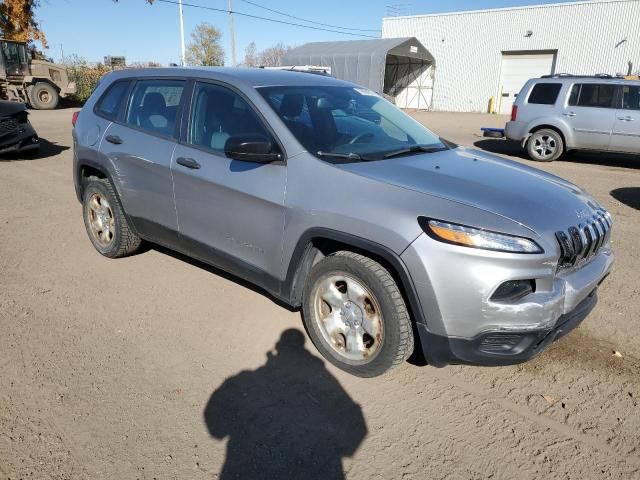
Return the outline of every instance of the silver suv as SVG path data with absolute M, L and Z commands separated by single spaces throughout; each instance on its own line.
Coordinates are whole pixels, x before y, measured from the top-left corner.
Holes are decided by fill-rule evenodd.
M 74 181 L 88 236 L 99 253 L 112 258 L 136 253 L 143 240 L 171 248 L 248 280 L 288 306 L 301 309 L 305 327 L 316 347 L 331 362 L 354 375 L 375 376 L 413 356 L 438 367 L 452 363 L 502 365 L 526 361 L 580 323 L 596 304 L 596 289 L 614 262 L 610 247 L 611 217 L 596 200 L 571 183 L 532 168 L 444 141 L 381 97 L 354 84 L 307 73 L 253 69 L 174 69 L 125 70 L 106 75 L 74 121 Z
M 558 75 L 529 80 L 519 93 L 512 110 L 511 121 L 507 123 L 505 133 L 507 138 L 521 142 L 531 159 L 538 161 L 552 161 L 561 157 L 565 152 L 578 149 L 627 153 L 640 153 L 640 82 L 614 77 L 586 77 L 566 75 Z

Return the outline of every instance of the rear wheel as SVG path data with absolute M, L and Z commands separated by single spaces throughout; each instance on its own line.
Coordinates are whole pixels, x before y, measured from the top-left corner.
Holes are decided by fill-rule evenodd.
M 354 375 L 364 377 L 374 377 L 405 361 L 413 351 L 414 340 L 409 314 L 402 295 L 392 276 L 383 266 L 368 257 L 349 251 L 342 251 L 326 257 L 314 266 L 306 283 L 303 301 L 303 316 L 306 328 L 314 344 L 326 359 L 338 367 Z
M 108 180 L 92 177 L 84 189 L 83 202 L 84 221 L 87 233 L 93 245 L 99 253 L 110 258 L 124 257 L 135 253 L 141 245 L 141 240 L 129 224 L 113 187 Z
M 549 129 L 541 129 L 532 134 L 527 143 L 527 151 L 530 158 L 535 161 L 548 162 L 559 159 L 564 154 L 564 143 L 562 137 L 557 131 Z
M 34 109 L 43 110 L 49 110 L 54 109 L 57 107 L 59 100 L 59 96 L 57 91 L 51 84 L 44 82 L 38 82 L 28 88 L 28 96 L 29 102 Z

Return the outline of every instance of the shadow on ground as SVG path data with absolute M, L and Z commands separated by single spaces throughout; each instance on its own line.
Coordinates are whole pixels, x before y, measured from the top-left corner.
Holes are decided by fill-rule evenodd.
M 137 253 L 141 254 L 149 250 L 154 250 L 158 252 L 172 257 L 204 270 L 212 274 L 226 279 L 263 296 L 269 299 L 279 306 L 291 312 L 295 312 L 300 309 L 291 306 L 255 284 L 233 274 L 188 256 L 166 247 L 160 245 L 147 242 L 143 242 L 142 249 Z
M 622 203 L 623 203 L 630 207 L 635 209 L 640 210 L 640 187 L 626 187 L 612 190 L 610 193 L 611 196 Z
M 571 163 L 578 163 L 617 167 L 635 169 L 640 169 L 640 155 L 632 155 L 606 152 L 571 151 L 564 155 L 560 161 Z M 487 138 L 474 142 L 475 147 L 488 152 L 515 157 L 527 160 L 534 164 L 539 163 L 531 161 L 525 151 L 518 142 L 509 141 L 504 139 L 491 139 Z
M 15 152 L 6 153 L 0 155 L 0 162 L 21 161 L 25 161 L 42 159 L 52 157 L 57 155 L 64 151 L 69 149 L 70 147 L 65 145 L 61 145 L 57 143 L 51 142 L 43 138 L 40 138 L 40 146 L 38 150 L 33 151 Z
M 275 347 L 275 352 L 267 352 L 267 362 L 255 370 L 242 372 L 226 380 L 212 395 L 204 411 L 204 419 L 210 433 L 216 439 L 228 438 L 225 462 L 220 473 L 219 479 L 344 479 L 342 459 L 353 455 L 368 433 L 361 407 L 353 401 L 339 383 L 326 368 L 323 361 L 311 355 L 304 347 L 305 337 L 298 329 L 284 331 Z

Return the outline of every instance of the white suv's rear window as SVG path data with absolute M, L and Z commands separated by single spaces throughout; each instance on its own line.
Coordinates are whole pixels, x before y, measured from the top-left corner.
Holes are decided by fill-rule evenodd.
M 554 105 L 555 104 L 562 86 L 560 83 L 537 83 L 532 89 L 528 99 L 528 103 L 531 104 Z

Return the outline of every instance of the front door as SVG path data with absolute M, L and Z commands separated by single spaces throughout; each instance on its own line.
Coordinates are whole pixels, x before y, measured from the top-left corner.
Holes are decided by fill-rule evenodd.
M 125 118 L 121 121 L 111 123 L 105 132 L 100 151 L 109 158 L 119 179 L 120 193 L 124 208 L 142 234 L 148 233 L 162 241 L 161 233 L 166 230 L 177 232 L 177 223 L 170 166 L 176 143 L 178 124 L 177 117 L 179 113 L 185 82 L 181 80 L 165 79 L 148 79 L 137 81 L 131 94 Z
M 272 142 L 274 151 L 279 150 L 275 139 L 245 98 L 233 89 L 215 83 L 195 82 L 186 141 L 175 149 L 173 168 L 176 204 L 180 232 L 185 241 L 192 242 L 192 251 L 203 260 L 208 261 L 245 278 L 266 273 L 274 277 L 280 268 L 284 222 L 284 205 L 286 174 L 286 166 L 282 164 L 262 164 L 236 160 L 227 157 L 224 150 L 227 140 L 232 137 L 245 136 L 260 137 Z
M 583 83 L 581 84 L 573 84 L 567 106 L 562 113 L 573 132 L 573 136 L 576 145 L 568 145 L 572 147 L 605 151 L 609 149 L 612 131 L 616 113 L 617 85 L 610 83 Z
M 634 153 L 640 153 L 640 86 L 628 86 L 626 85 L 622 87 L 622 109 L 616 110 L 616 117 L 614 125 L 610 150 L 614 151 Z

